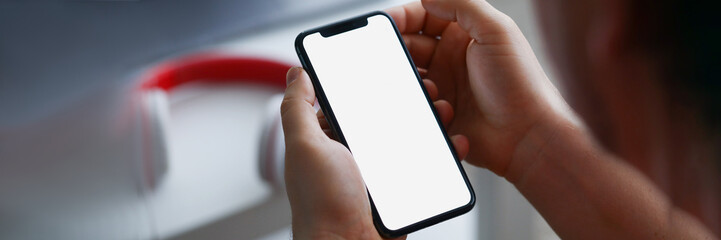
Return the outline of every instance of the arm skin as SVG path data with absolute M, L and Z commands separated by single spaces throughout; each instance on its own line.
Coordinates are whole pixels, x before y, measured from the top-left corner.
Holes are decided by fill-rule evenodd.
M 589 134 L 572 124 L 557 121 L 531 130 L 528 136 L 520 143 L 529 151 L 517 152 L 505 177 L 526 197 L 548 222 L 557 234 L 564 239 L 716 239 L 710 231 L 696 219 L 685 212 L 673 206 L 665 195 L 648 179 L 633 167 L 605 152 L 590 139 Z

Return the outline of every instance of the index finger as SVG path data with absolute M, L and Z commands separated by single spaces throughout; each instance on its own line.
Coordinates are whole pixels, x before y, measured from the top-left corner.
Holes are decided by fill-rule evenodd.
M 441 35 L 450 22 L 450 21 L 439 18 L 433 15 L 428 14 L 420 2 L 418 1 L 390 8 L 385 10 L 394 20 L 401 34 L 421 33 L 428 36 L 437 37 Z
M 499 33 L 505 33 L 515 25 L 509 17 L 496 9 L 485 0 L 422 0 L 422 4 L 428 12 L 437 17 L 443 19 L 457 22 L 461 28 L 467 32 L 475 41 L 480 43 L 489 41 L 484 41 L 483 37 L 489 35 L 496 35 Z

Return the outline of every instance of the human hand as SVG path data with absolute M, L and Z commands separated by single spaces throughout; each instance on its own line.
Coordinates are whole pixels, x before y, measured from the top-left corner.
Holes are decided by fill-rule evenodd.
M 448 100 L 455 110 L 455 117 L 447 128 L 450 134 L 465 134 L 472 146 L 466 160 L 473 164 L 485 167 L 512 182 L 538 211 L 561 238 L 578 239 L 717 239 L 704 225 L 686 212 L 673 205 L 666 195 L 641 173 L 598 146 L 545 75 L 525 38 L 512 20 L 482 0 L 425 0 L 386 10 L 395 21 L 417 66 L 425 69 L 425 77 L 437 83 L 440 98 Z
M 573 113 L 547 78 L 525 38 L 512 20 L 485 1 L 471 0 L 425 0 L 386 10 L 396 23 L 417 66 L 425 70 L 425 78 L 432 80 L 438 85 L 440 98 L 449 101 L 455 111 L 455 117 L 447 128 L 450 134 L 465 134 L 473 145 L 466 159 L 469 163 L 485 167 L 499 175 L 507 178 L 513 182 L 512 172 L 522 172 L 528 158 L 520 157 L 536 154 L 541 148 L 549 133 L 562 126 L 578 126 Z
M 296 67 L 289 70 L 287 77 L 287 88 L 281 107 L 281 114 L 286 143 L 285 176 L 286 188 L 292 211 L 293 233 L 295 239 L 381 239 L 373 224 L 370 205 L 366 189 L 358 168 L 352 155 L 345 146 L 329 137 L 330 131 L 321 112 L 317 114 L 313 107 L 315 96 L 312 84 L 302 68 Z M 448 102 L 441 100 L 434 103 L 443 123 L 449 123 L 453 117 L 453 112 Z M 468 142 L 464 136 L 452 136 L 452 141 L 459 157 L 463 158 L 468 152 Z M 431 99 L 437 99 L 438 94 L 436 86 L 431 81 L 424 81 Z

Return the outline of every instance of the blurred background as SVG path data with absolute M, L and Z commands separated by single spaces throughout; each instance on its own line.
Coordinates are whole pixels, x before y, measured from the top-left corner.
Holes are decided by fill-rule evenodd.
M 136 1 L 0 1 L 0 239 L 290 239 L 290 211 L 282 185 L 278 183 L 278 166 L 263 160 L 277 158 L 276 148 L 278 94 L 282 93 L 283 79 L 274 80 L 278 74 L 276 69 L 299 64 L 293 46 L 294 37 L 303 30 L 373 10 L 378 10 L 408 2 L 397 0 L 246 0 L 242 1 L 220 0 L 199 1 L 140 0 Z M 477 206 L 468 214 L 410 235 L 408 239 L 557 239 L 552 230 L 512 186 L 486 170 L 466 166 L 477 195 Z M 549 75 L 553 80 L 538 33 L 530 0 L 488 0 L 515 20 L 530 42 Z

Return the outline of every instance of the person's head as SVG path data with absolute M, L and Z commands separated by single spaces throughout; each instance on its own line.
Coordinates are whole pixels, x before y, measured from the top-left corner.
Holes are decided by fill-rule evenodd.
M 651 178 L 669 195 L 674 203 L 698 217 L 717 232 L 721 232 L 721 212 L 717 203 L 721 189 L 721 152 L 718 148 L 721 131 L 721 67 L 715 66 L 721 62 L 721 26 L 714 2 L 707 0 L 684 1 L 680 0 L 546 0 L 536 2 L 545 41 L 562 83 L 561 88 L 570 104 L 582 118 L 603 146 L 632 164 Z
M 708 138 L 718 137 L 721 127 L 721 67 L 717 66 L 721 53 L 721 23 L 711 0 L 686 1 L 676 0 L 546 0 L 535 2 L 538 12 L 546 43 L 559 75 L 565 95 L 574 109 L 578 112 L 602 143 L 613 152 L 625 155 L 639 144 L 639 139 L 666 137 L 663 128 L 677 124 L 696 124 L 697 130 Z

